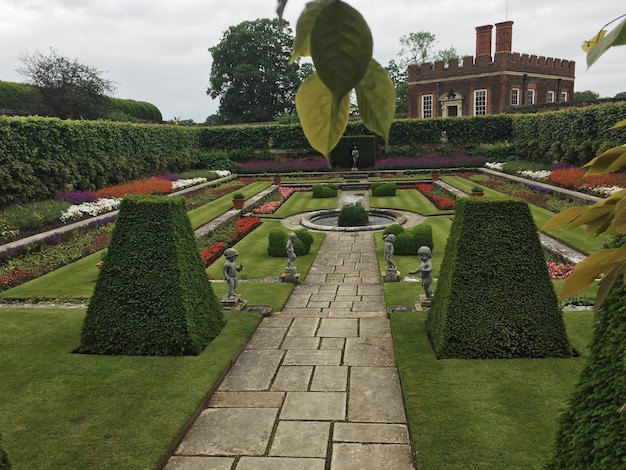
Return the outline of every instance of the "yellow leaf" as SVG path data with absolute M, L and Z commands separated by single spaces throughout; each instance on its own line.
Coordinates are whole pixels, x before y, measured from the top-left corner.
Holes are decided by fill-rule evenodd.
M 626 165 L 626 146 L 621 146 L 617 147 L 614 147 L 608 150 L 596 157 L 583 166 L 589 168 L 586 174 L 589 175 L 609 173 L 617 170 Z
M 556 227 L 562 225 L 569 224 L 583 213 L 588 207 L 574 207 L 565 210 L 557 214 L 549 219 L 544 225 L 541 229 L 543 230 Z
M 594 46 L 606 35 L 607 31 L 602 29 L 599 33 L 589 40 L 588 41 L 584 41 L 582 45 L 582 48 L 584 52 L 588 52 L 590 48 Z
M 356 87 L 356 91 L 360 115 L 363 122 L 370 130 L 384 137 L 386 144 L 388 145 L 390 127 L 395 116 L 396 104 L 395 88 L 385 69 L 372 58 L 368 70 L 363 78 Z
M 606 230 L 612 233 L 619 233 L 626 234 L 626 198 L 622 198 L 615 207 L 615 211 L 613 217 L 610 228 Z
M 626 262 L 619 264 L 606 274 L 600 282 L 598 290 L 596 294 L 596 299 L 594 308 L 594 312 L 597 314 L 604 300 L 608 294 L 613 284 L 620 274 L 626 274 Z M 626 283 L 626 277 L 625 280 Z
M 588 224 L 598 219 L 598 218 L 602 218 L 613 212 L 615 206 L 611 205 L 599 205 L 595 204 L 595 205 L 589 207 L 577 218 L 573 222 L 570 226 L 572 228 L 576 226 Z
M 621 120 L 623 121 L 620 121 L 616 124 L 609 129 L 615 129 L 626 126 L 626 120 Z
M 345 131 L 349 117 L 350 100 L 348 94 L 341 100 L 339 108 L 335 109 L 331 92 L 320 79 L 315 72 L 302 83 L 296 95 L 296 108 L 304 133 L 312 147 L 320 152 L 328 159 L 329 153 L 336 145 Z
M 559 296 L 560 300 L 570 297 L 589 285 L 602 273 L 607 273 L 615 266 L 621 262 L 618 255 L 619 249 L 607 249 L 595 253 L 588 257 L 577 265 L 571 275 L 566 279 Z

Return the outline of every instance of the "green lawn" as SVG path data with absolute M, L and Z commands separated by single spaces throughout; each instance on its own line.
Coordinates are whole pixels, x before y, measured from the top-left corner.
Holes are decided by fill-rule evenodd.
M 226 313 L 227 324 L 223 331 L 198 357 L 141 357 L 84 355 L 72 353 L 79 345 L 85 309 L 6 308 L 0 310 L 0 413 L 0 430 L 3 436 L 3 446 L 9 455 L 14 469 L 84 470 L 89 469 L 108 470 L 153 468 L 164 454 L 260 320 L 259 314 L 244 312 Z
M 550 457 L 559 418 L 577 382 L 585 357 L 565 359 L 475 360 L 436 360 L 430 346 L 424 326 L 426 312 L 392 314 L 391 322 L 406 409 L 420 470 L 498 470 L 502 469 L 515 470 L 541 469 Z M 569 312 L 564 315 L 572 344 L 586 345 L 591 337 L 593 313 L 589 312 Z
M 442 215 L 453 214 L 454 210 L 447 210 L 443 211 L 436 208 L 430 200 L 416 189 L 404 189 L 396 191 L 396 196 L 380 197 L 382 196 L 370 196 L 370 206 L 374 208 L 382 208 L 413 211 L 425 216 Z
M 295 192 L 273 214 L 263 215 L 264 218 L 274 218 L 281 219 L 296 214 L 321 210 L 337 209 L 338 197 L 330 198 L 313 198 L 312 192 Z

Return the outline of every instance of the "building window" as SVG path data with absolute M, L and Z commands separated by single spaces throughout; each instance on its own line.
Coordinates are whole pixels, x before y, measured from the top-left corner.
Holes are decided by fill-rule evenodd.
M 535 90 L 533 89 L 528 89 L 527 92 L 527 98 L 526 103 L 527 105 L 531 105 L 535 104 Z
M 511 104 L 512 106 L 516 106 L 520 104 L 519 102 L 520 90 L 519 88 L 514 88 L 512 89 L 511 98 Z
M 565 91 L 560 93 L 560 101 L 563 102 L 567 102 L 568 100 L 568 93 Z
M 549 103 L 554 103 L 555 101 L 555 92 L 553 91 L 548 91 L 547 94 L 547 98 L 546 102 Z
M 422 95 L 422 118 L 432 118 L 433 116 L 433 97 L 432 93 L 427 95 Z
M 474 93 L 474 115 L 486 115 L 486 111 L 487 109 L 486 104 L 486 100 L 487 90 L 476 90 Z

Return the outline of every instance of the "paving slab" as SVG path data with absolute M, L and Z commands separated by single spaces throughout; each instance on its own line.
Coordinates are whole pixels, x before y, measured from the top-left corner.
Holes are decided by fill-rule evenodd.
M 259 327 L 246 346 L 246 349 L 264 349 L 266 350 L 279 349 L 287 332 L 287 328 L 271 327 L 273 328 L 263 328 Z
M 172 456 L 163 470 L 231 470 L 234 463 L 235 459 L 231 457 L 198 457 L 176 456 Z
M 314 337 L 318 327 L 319 322 L 319 318 L 295 318 L 293 321 L 291 326 L 287 333 L 287 337 L 299 336 L 310 337 Z
M 317 336 L 324 337 L 358 337 L 358 332 L 359 324 L 357 319 L 337 319 L 325 318 L 321 320 L 319 328 L 317 332 Z
M 268 390 L 272 380 L 281 361 L 285 352 L 281 350 L 244 350 L 241 354 L 218 389 L 222 391 L 247 390 Z
M 342 350 L 326 349 L 328 350 L 287 350 L 284 358 L 283 365 L 340 365 L 341 362 Z
M 348 367 L 344 366 L 316 366 L 314 371 L 310 389 L 312 391 L 339 391 L 343 392 L 347 390 Z
M 392 444 L 365 444 L 339 443 L 333 445 L 333 453 L 330 470 L 379 470 L 383 469 L 404 470 L 414 470 L 413 459 L 410 445 Z
M 280 414 L 280 420 L 304 420 L 327 421 L 340 421 L 345 420 L 346 414 L 346 393 L 340 392 L 287 392 L 284 405 Z
M 393 367 L 350 367 L 350 397 L 348 413 L 348 420 L 352 422 L 406 423 L 406 419 L 397 369 Z
M 410 439 L 408 429 L 405 424 L 351 423 L 338 423 L 334 424 L 333 439 L 334 442 L 368 443 L 401 444 L 410 444 Z
M 271 387 L 273 391 L 305 391 L 308 389 L 313 371 L 313 366 L 284 366 L 279 368 L 278 372 Z
M 209 408 L 202 412 L 181 443 L 176 451 L 176 455 L 208 455 L 221 456 L 244 455 L 265 455 L 278 411 L 278 409 L 270 408 L 245 409 L 225 408 Z
M 296 349 L 311 350 L 315 350 L 319 349 L 321 338 L 317 337 L 289 337 L 284 340 L 282 345 L 282 349 L 291 350 Z
M 209 402 L 209 407 L 217 408 L 221 407 L 242 408 L 280 408 L 284 402 L 285 392 L 268 392 L 264 391 L 244 392 L 227 392 L 217 391 L 212 396 Z
M 269 455 L 274 456 L 297 457 L 314 457 L 325 458 L 327 453 L 329 435 L 330 433 L 330 422 L 296 421 L 279 421 L 279 423 L 270 450 Z
M 237 465 L 235 470 L 325 470 L 325 459 L 313 458 L 294 458 L 272 457 L 242 457 Z
M 396 367 L 393 339 L 389 336 L 347 338 L 346 342 L 344 358 L 344 364 L 351 366 L 365 366 L 392 367 Z

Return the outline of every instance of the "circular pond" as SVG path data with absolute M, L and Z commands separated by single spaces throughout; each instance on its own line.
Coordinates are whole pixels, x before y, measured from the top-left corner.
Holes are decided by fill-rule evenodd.
M 327 231 L 370 231 L 381 230 L 392 224 L 404 224 L 406 221 L 406 217 L 394 211 L 381 209 L 368 209 L 369 222 L 366 226 L 358 226 L 342 227 L 338 226 L 338 220 L 339 210 L 329 210 L 317 212 L 309 216 L 302 219 L 301 223 L 304 227 L 316 230 Z

